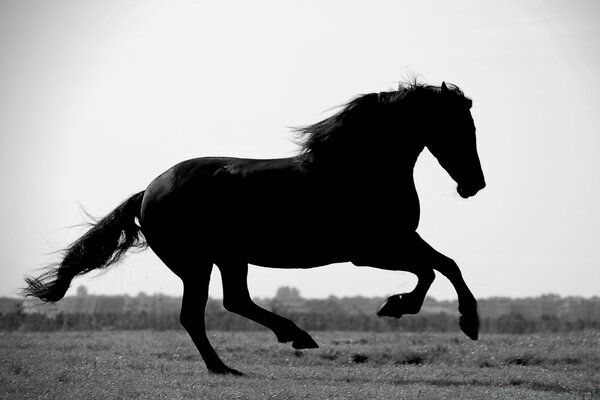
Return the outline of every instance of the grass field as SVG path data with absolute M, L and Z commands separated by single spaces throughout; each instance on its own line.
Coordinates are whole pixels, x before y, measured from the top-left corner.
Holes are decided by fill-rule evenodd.
M 141 331 L 123 332 L 105 332 L 0 333 L 1 362 L 0 371 L 0 399 L 119 399 L 123 398 L 152 399 L 460 399 L 600 399 L 600 331 L 557 335 L 547 334 L 521 336 L 485 335 L 476 343 L 458 334 L 416 333 L 380 334 L 375 333 L 315 332 L 313 336 L 320 345 L 319 349 L 301 352 L 277 343 L 270 332 L 209 332 L 211 340 L 226 363 L 246 373 L 244 377 L 209 375 L 186 333 L 182 331 L 168 332 Z

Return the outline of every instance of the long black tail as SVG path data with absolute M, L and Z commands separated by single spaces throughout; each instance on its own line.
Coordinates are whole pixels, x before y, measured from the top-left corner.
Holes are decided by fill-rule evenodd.
M 81 237 L 64 250 L 64 259 L 56 265 L 49 267 L 47 271 L 38 277 L 25 277 L 27 287 L 23 289 L 23 295 L 36 297 L 45 302 L 55 302 L 63 298 L 73 278 L 96 269 L 105 268 L 116 262 L 132 247 L 143 249 L 146 245 L 134 218 L 139 216 L 144 190 L 132 196 L 121 204 L 112 212 L 99 221 L 92 224 L 92 228 Z

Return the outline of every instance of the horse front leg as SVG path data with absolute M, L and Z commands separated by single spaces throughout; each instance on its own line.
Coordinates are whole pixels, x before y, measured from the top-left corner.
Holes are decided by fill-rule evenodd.
M 420 236 L 416 235 L 415 248 L 420 259 L 441 273 L 449 280 L 456 290 L 458 298 L 458 309 L 460 314 L 459 325 L 462 331 L 470 338 L 474 340 L 478 340 L 479 327 L 480 323 L 477 308 L 477 302 L 474 296 L 468 287 L 456 262 L 450 258 L 440 253 L 423 240 Z
M 418 277 L 417 285 L 411 292 L 396 294 L 387 298 L 377 311 L 377 315 L 399 318 L 403 315 L 410 314 L 416 314 L 420 311 L 429 289 L 435 278 L 435 273 L 430 264 L 426 263 L 418 256 L 421 252 L 415 250 L 415 239 L 416 233 L 412 233 L 399 239 L 400 247 L 395 240 L 378 240 L 374 246 L 367 245 L 350 260 L 355 266 L 367 266 L 385 270 L 410 272 Z
M 435 278 L 435 274 L 432 268 L 423 267 L 422 269 L 406 267 L 405 271 L 410 272 L 416 275 L 418 279 L 417 285 L 411 292 L 398 294 L 389 297 L 380 307 L 377 312 L 377 316 L 385 316 L 399 318 L 403 315 L 410 314 L 416 314 L 420 311 L 428 291 Z

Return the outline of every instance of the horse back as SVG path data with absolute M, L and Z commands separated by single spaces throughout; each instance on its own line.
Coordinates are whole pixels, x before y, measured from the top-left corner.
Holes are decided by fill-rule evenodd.
M 414 230 L 418 221 L 418 202 L 412 181 L 396 187 L 386 186 L 377 181 L 372 190 L 365 190 L 370 184 L 355 185 L 356 177 L 323 173 L 300 164 L 296 158 L 265 160 L 214 157 L 192 159 L 176 165 L 154 180 L 147 188 L 143 202 L 140 223 L 151 247 L 158 236 L 168 241 L 183 242 L 190 246 L 205 244 L 216 254 L 239 254 L 252 264 L 285 267 L 308 267 L 349 260 L 355 247 L 369 242 L 380 243 L 392 232 Z

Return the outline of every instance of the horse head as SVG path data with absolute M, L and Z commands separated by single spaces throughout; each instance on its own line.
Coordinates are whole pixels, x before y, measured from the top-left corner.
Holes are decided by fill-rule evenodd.
M 470 110 L 472 103 L 456 86 L 452 85 L 450 90 L 445 83 L 442 83 L 436 103 L 437 115 L 432 117 L 430 129 L 425 144 L 428 149 L 437 159 L 440 164 L 457 184 L 457 192 L 463 198 L 471 197 L 486 186 L 484 177 L 476 146 L 476 130 Z

